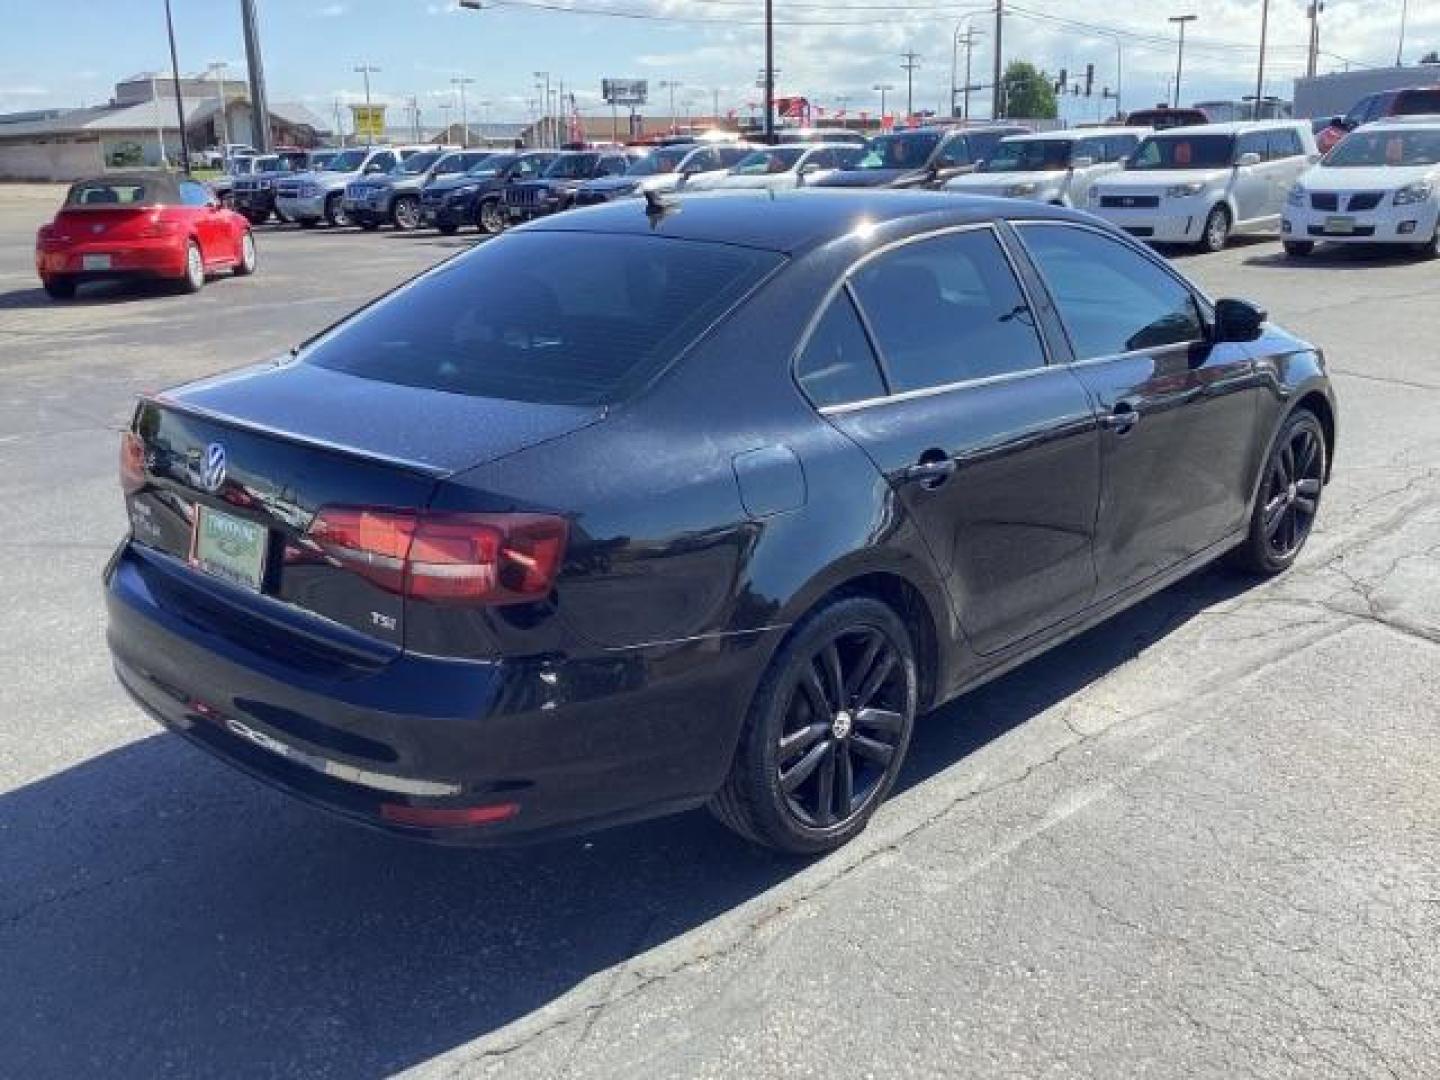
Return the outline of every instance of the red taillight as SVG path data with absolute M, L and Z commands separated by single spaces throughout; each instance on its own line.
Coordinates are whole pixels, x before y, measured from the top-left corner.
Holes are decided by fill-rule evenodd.
M 382 819 L 394 823 L 420 827 L 443 828 L 474 826 L 496 823 L 513 817 L 519 812 L 519 804 L 509 803 L 470 807 L 424 807 L 393 803 L 382 803 L 380 809 Z
M 145 449 L 143 441 L 139 435 L 131 431 L 122 433 L 119 464 L 121 488 L 128 495 L 140 490 L 145 485 Z
M 386 590 L 420 600 L 457 604 L 501 604 L 534 601 L 548 595 L 561 563 L 568 534 L 566 520 L 549 514 L 436 514 L 366 507 L 325 507 L 317 514 L 308 534 L 328 555 Z

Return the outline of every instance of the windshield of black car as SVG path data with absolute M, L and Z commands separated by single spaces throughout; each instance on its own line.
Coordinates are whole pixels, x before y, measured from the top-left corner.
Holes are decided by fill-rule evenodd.
M 939 132 L 904 132 L 878 136 L 870 141 L 855 168 L 864 170 L 873 169 L 914 169 L 923 166 L 928 160 L 941 136 Z
M 645 235 L 585 234 L 540 231 L 509 233 L 451 261 L 339 325 L 300 354 L 303 361 L 364 378 L 456 394 L 559 404 L 602 404 L 617 401 L 678 357 L 697 337 L 781 263 L 782 255 L 750 248 Z
M 327 163 L 320 168 L 324 171 L 331 171 L 344 173 L 358 171 L 368 155 L 368 151 L 361 149 L 342 152 L 338 154 Z
M 392 170 L 396 175 L 418 175 L 423 173 L 443 155 L 441 151 L 427 151 L 409 156 Z
M 742 159 L 731 171 L 738 175 L 759 175 L 783 173 L 789 171 L 807 151 L 807 147 L 784 147 L 754 152 Z
M 640 177 L 672 173 L 695 148 L 687 146 L 657 150 L 634 162 L 627 171 L 625 175 Z
M 560 179 L 574 179 L 587 177 L 593 174 L 599 161 L 599 155 L 591 153 L 566 155 L 556 159 L 544 173 L 545 178 Z
M 1324 168 L 1336 168 L 1426 166 L 1440 163 L 1440 127 L 1427 129 L 1368 131 L 1363 129 L 1351 134 L 1333 148 L 1321 163 Z
M 1001 173 L 1016 172 L 1044 172 L 1063 171 L 1069 167 L 1074 143 L 1069 140 L 1047 139 L 1012 142 L 1002 140 L 984 166 L 984 171 Z
M 1399 95 L 1392 110 L 1392 115 L 1423 115 L 1440 113 L 1440 88 L 1406 90 Z
M 466 171 L 464 175 L 472 177 L 484 178 L 493 176 L 507 168 L 515 162 L 516 157 L 512 155 L 495 155 L 476 164 Z
M 1132 171 L 1204 169 L 1229 168 L 1234 162 L 1235 136 L 1222 134 L 1189 134 L 1156 136 L 1146 138 L 1128 160 L 1125 167 Z

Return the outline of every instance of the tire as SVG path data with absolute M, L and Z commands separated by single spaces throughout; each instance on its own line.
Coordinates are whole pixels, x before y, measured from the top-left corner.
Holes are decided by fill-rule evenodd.
M 234 275 L 239 276 L 251 276 L 255 271 L 258 264 L 258 254 L 255 244 L 253 235 L 248 229 L 241 239 L 241 256 L 234 269 Z
M 257 227 L 266 223 L 271 215 L 268 211 L 255 211 L 252 210 L 244 212 L 244 216 L 250 224 Z
M 370 214 L 363 217 L 357 217 L 355 221 L 363 230 L 372 232 L 378 230 L 381 224 L 380 220 Z
M 205 282 L 205 275 L 203 257 L 200 246 L 194 239 L 187 241 L 185 273 L 176 281 L 177 291 L 184 293 L 196 293 L 202 288 Z
M 476 226 L 481 233 L 490 236 L 497 235 L 504 230 L 506 225 L 504 216 L 498 197 L 491 197 L 481 200 L 477 207 L 476 214 Z
M 351 219 L 341 204 L 342 196 L 340 192 L 336 192 L 327 197 L 324 207 L 324 219 L 329 226 L 333 228 L 348 227 L 351 223 Z
M 300 226 L 305 229 L 313 229 L 317 227 L 319 219 L 307 218 L 302 219 L 297 219 Z
M 453 235 L 457 232 L 459 227 L 457 223 L 451 222 L 442 222 L 437 224 L 437 228 L 440 233 L 448 236 Z
M 1222 204 L 1214 207 L 1207 216 L 1201 239 L 1198 245 L 1200 251 L 1208 253 L 1217 253 L 1223 250 L 1228 244 L 1231 222 L 1230 214 L 1227 208 Z
M 1286 255 L 1292 258 L 1304 258 L 1310 256 L 1315 248 L 1315 243 L 1311 241 L 1283 241 L 1283 248 Z
M 1309 537 L 1320 506 L 1328 464 L 1324 429 L 1315 413 L 1302 407 L 1289 416 L 1275 439 L 1259 480 L 1246 540 L 1233 552 L 1232 561 L 1246 571 L 1267 576 L 1281 573 L 1293 564 Z
M 1440 226 L 1438 226 L 1435 235 L 1430 241 L 1415 245 L 1414 250 L 1415 254 L 1418 258 L 1428 260 L 1440 258 Z
M 774 656 L 753 697 L 728 778 L 709 806 L 725 825 L 755 843 L 791 854 L 810 855 L 835 850 L 859 834 L 892 788 L 904 760 L 918 704 L 918 677 L 911 636 L 903 621 L 888 605 L 868 597 L 841 597 L 814 612 L 798 625 Z
M 42 287 L 49 297 L 56 300 L 69 300 L 75 297 L 77 289 L 77 283 L 72 279 L 64 277 L 53 277 L 42 280 Z
M 401 196 L 396 199 L 392 208 L 392 223 L 397 230 L 409 232 L 418 229 L 420 225 L 420 207 L 418 198 L 411 196 Z

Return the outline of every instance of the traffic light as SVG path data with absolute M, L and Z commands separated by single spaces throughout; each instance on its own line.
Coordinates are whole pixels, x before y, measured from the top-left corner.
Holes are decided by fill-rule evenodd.
M 1084 93 L 1087 98 L 1093 95 L 1093 87 L 1095 75 L 1095 65 L 1092 63 L 1086 65 L 1085 80 L 1085 86 Z

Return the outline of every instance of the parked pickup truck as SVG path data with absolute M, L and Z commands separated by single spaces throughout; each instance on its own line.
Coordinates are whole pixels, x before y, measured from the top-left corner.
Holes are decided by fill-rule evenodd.
M 438 148 L 409 156 L 387 174 L 364 177 L 347 184 L 342 205 L 351 220 L 367 230 L 374 230 L 385 224 L 393 224 L 396 228 L 408 231 L 418 228 L 421 222 L 420 209 L 421 189 L 432 179 L 460 174 L 493 155 L 489 150 L 459 150 Z
M 332 227 L 342 227 L 351 224 L 343 204 L 345 187 L 351 182 L 365 177 L 385 174 L 403 160 L 431 147 L 400 147 L 373 146 L 344 149 L 322 167 L 277 181 L 275 207 L 282 216 L 298 222 L 302 227 L 311 228 L 323 220 Z

